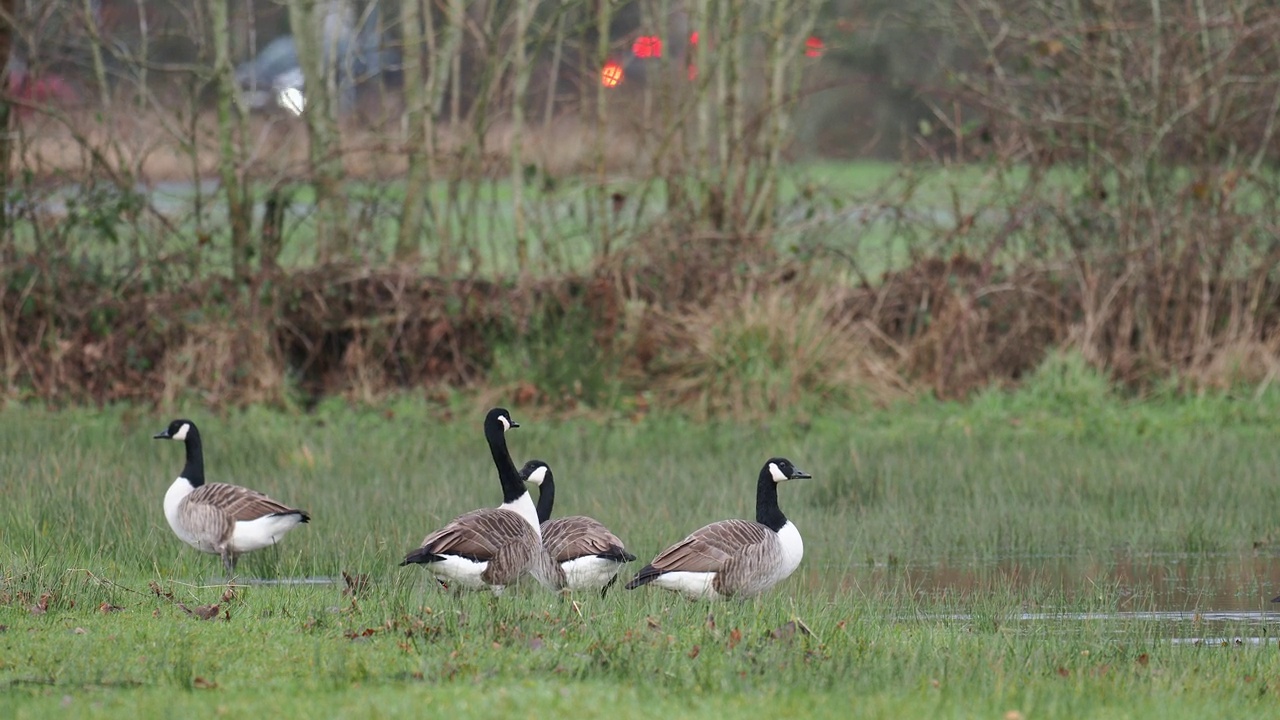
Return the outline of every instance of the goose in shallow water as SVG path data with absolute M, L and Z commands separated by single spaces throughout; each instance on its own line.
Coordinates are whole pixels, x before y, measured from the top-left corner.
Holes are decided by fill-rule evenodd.
M 308 513 L 282 504 L 257 491 L 230 484 L 205 482 L 201 437 L 196 425 L 190 420 L 176 419 L 163 431 L 155 435 L 154 439 L 175 440 L 185 442 L 186 460 L 183 470 L 167 491 L 163 505 L 166 518 L 173 531 L 180 539 L 201 551 L 220 555 L 228 576 L 232 576 L 239 555 L 273 545 L 291 529 L 310 520 Z
M 803 542 L 797 529 L 780 510 L 777 500 L 777 485 L 788 480 L 811 478 L 785 458 L 774 457 L 768 460 L 760 471 L 757 486 L 756 521 L 726 520 L 704 526 L 662 552 L 624 587 L 631 589 L 650 584 L 680 593 L 691 599 L 718 599 L 759 595 L 790 575 L 799 565 L 803 556 Z
M 519 426 L 505 408 L 494 408 L 487 414 L 484 431 L 503 491 L 503 504 L 496 508 L 479 509 L 460 516 L 426 537 L 418 548 L 408 553 L 400 565 L 423 564 L 446 589 L 455 586 L 470 590 L 490 589 L 496 596 L 527 571 L 546 586 L 550 583 L 549 562 L 543 549 L 536 509 L 525 484 L 514 465 L 507 447 L 505 432 Z
M 555 494 L 554 476 L 546 462 L 539 460 L 529 460 L 521 470 L 521 476 L 539 486 L 537 512 L 541 527 L 543 546 L 555 564 L 552 581 L 554 588 L 572 591 L 599 590 L 602 598 L 616 581 L 618 573 L 623 563 L 633 561 L 637 558 L 626 550 L 621 540 L 597 520 L 584 516 L 574 516 L 551 519 Z

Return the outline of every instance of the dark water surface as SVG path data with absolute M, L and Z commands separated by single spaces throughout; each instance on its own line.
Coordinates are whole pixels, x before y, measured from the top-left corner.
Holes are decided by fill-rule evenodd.
M 1275 643 L 1280 631 L 1280 604 L 1270 600 L 1280 594 L 1280 555 L 1262 551 L 1248 554 L 1134 554 L 1119 552 L 1106 557 L 1052 556 L 1009 558 L 987 562 L 953 562 L 863 565 L 850 568 L 842 588 L 856 594 L 871 595 L 908 592 L 925 606 L 953 603 L 961 609 L 981 604 L 985 597 L 1019 598 L 1021 610 L 1002 617 L 1005 622 L 1031 623 L 1114 622 L 1150 622 L 1166 629 L 1171 643 L 1193 645 Z M 978 613 L 962 612 L 917 612 L 903 617 L 903 621 L 974 621 Z
M 839 585 L 841 591 L 865 597 L 907 593 L 920 600 L 921 608 L 954 606 L 958 610 L 920 610 L 903 613 L 902 621 L 973 622 L 979 614 L 968 609 L 992 598 L 1016 598 L 1021 609 L 1000 616 L 1005 623 L 1154 623 L 1174 644 L 1201 645 L 1259 644 L 1280 637 L 1280 604 L 1270 600 L 1280 594 L 1280 555 L 1262 551 L 1248 554 L 1134 554 L 1119 552 L 1106 557 L 1058 556 L 1032 556 L 983 562 L 892 563 L 846 567 Z M 251 585 L 342 585 L 342 578 L 308 577 L 300 578 L 246 578 L 239 581 Z M 819 593 L 824 579 L 839 573 L 836 568 L 817 569 L 803 567 L 800 581 Z
M 1274 610 L 1280 614 L 1280 605 L 1269 601 L 1280 593 L 1280 554 L 1116 554 L 1106 557 L 1056 556 L 1015 557 L 991 561 L 856 565 L 847 569 L 841 589 L 873 595 L 904 588 L 922 599 L 968 599 L 997 593 L 1024 593 L 1030 611 L 1050 593 L 1072 600 L 1113 603 L 1115 611 L 1196 612 L 1222 612 Z

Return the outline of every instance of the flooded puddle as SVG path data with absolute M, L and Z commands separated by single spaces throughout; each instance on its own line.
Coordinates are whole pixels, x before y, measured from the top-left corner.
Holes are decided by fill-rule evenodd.
M 237 583 L 253 586 L 313 586 L 336 585 L 343 582 L 342 578 L 326 577 L 299 577 L 297 578 L 238 578 Z
M 978 597 L 996 592 L 1023 594 L 1030 606 L 1046 599 L 1039 597 L 1048 589 L 1059 589 L 1064 597 L 1110 603 L 1116 612 L 1184 612 L 1189 613 L 1280 612 L 1280 603 L 1269 602 L 1280 593 L 1280 558 L 1267 555 L 1153 554 L 1137 555 L 1118 553 L 1105 557 L 1053 556 L 1007 558 L 986 563 L 941 562 L 929 564 L 874 565 L 850 568 L 845 580 L 845 590 L 879 593 L 889 589 L 908 590 L 917 597 L 934 599 Z M 1045 608 L 1027 607 L 1029 613 Z
M 1271 631 L 1280 630 L 1280 604 L 1270 600 L 1280 594 L 1280 558 L 1268 555 L 1156 554 L 1135 555 L 1120 552 L 1104 557 L 1061 556 L 1008 558 L 987 563 L 881 564 L 853 567 L 843 583 L 849 591 L 867 593 L 905 591 L 922 600 L 935 602 L 953 600 L 961 607 L 969 606 L 969 600 L 995 596 L 1021 598 L 1022 611 L 1001 616 L 1004 622 L 1037 623 L 1151 623 L 1158 626 L 1172 644 L 1196 647 L 1211 646 L 1256 645 L 1278 642 Z M 971 613 L 913 613 L 902 620 L 970 622 L 981 619 Z M 1082 606 L 1091 610 L 1084 612 L 1075 611 Z

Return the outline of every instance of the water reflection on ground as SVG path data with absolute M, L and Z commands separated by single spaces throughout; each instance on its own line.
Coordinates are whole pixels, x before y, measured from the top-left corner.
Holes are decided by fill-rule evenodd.
M 1167 629 L 1170 643 L 1197 647 L 1267 644 L 1269 626 L 1280 622 L 1280 604 L 1270 600 L 1280 593 L 1280 557 L 1267 554 L 1136 554 L 1117 552 L 1106 557 L 1056 556 L 1022 557 L 983 562 L 892 563 L 856 566 L 845 575 L 844 589 L 857 593 L 906 592 L 923 601 L 923 607 L 954 601 L 959 608 L 995 596 L 1020 598 L 1022 612 L 1006 616 L 1004 620 L 1029 623 L 1066 622 L 1149 622 Z M 964 612 L 925 612 L 916 612 L 902 619 L 921 621 L 971 621 L 975 617 Z
M 241 584 L 269 586 L 273 585 L 286 586 L 305 586 L 336 585 L 342 582 L 341 578 L 327 577 L 300 577 L 292 578 L 285 577 L 281 578 L 252 578 L 236 579 Z
M 1027 610 L 1033 613 L 1045 589 L 1057 589 L 1063 597 L 1108 603 L 1115 612 L 1249 612 L 1280 611 L 1280 605 L 1269 602 L 1280 592 L 1280 557 L 1263 554 L 1230 555 L 1198 554 L 1131 554 L 1120 552 L 1104 557 L 1052 556 L 1010 558 L 989 562 L 948 562 L 865 566 L 851 568 L 843 583 L 848 590 L 870 592 L 905 589 L 922 598 L 932 599 L 978 597 L 998 592 L 1011 593 L 1027 592 Z

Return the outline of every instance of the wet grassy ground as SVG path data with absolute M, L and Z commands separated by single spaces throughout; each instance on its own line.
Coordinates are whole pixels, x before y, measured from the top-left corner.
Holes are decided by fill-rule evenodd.
M 965 406 L 926 403 L 869 413 L 702 425 L 672 417 L 552 421 L 515 409 L 522 426 L 508 436 L 517 461 L 540 456 L 557 470 L 558 512 L 592 514 L 613 528 L 643 560 L 705 521 L 751 515 L 755 474 L 768 455 L 786 455 L 815 477 L 782 487 L 781 505 L 805 535 L 807 556 L 796 575 L 759 601 L 707 607 L 648 588 L 565 603 L 530 585 L 493 604 L 486 597 L 449 598 L 438 593 L 419 568 L 395 566 L 426 532 L 462 511 L 497 502 L 498 490 L 479 428 L 483 408 L 461 411 L 449 422 L 411 401 L 363 412 L 329 404 L 307 417 L 253 410 L 221 416 L 189 408 L 204 433 L 209 479 L 247 484 L 311 511 L 314 522 L 240 564 L 245 578 L 336 578 L 344 571 L 368 576 L 369 586 L 353 598 L 341 583 L 252 584 L 227 594 L 216 557 L 195 553 L 171 536 L 160 510 L 161 496 L 182 465 L 181 446 L 149 440 L 172 418 L 129 409 L 50 412 L 9 407 L 0 418 L 0 714 L 159 715 L 215 710 L 303 715 L 420 715 L 423 707 L 464 717 L 559 713 L 701 716 L 735 713 L 970 717 L 1195 716 L 1274 712 L 1280 655 L 1270 633 L 1267 599 L 1280 592 L 1276 559 L 1280 403 L 1219 398 L 1130 404 L 1103 398 L 986 395 Z

